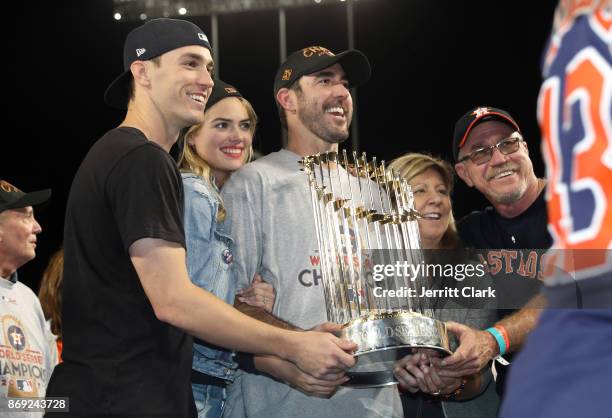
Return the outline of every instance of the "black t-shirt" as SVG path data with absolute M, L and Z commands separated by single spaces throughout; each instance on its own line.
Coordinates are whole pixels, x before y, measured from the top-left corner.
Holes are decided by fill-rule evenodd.
M 491 276 L 497 293 L 498 313 L 500 319 L 516 311 L 538 293 L 541 286 L 540 275 L 542 256 L 552 243 L 552 239 L 547 229 L 547 219 L 546 204 L 543 191 L 530 207 L 517 217 L 509 219 L 503 217 L 491 206 L 482 211 L 473 212 L 462 219 L 458 224 L 459 233 L 463 242 L 476 250 L 482 263 L 486 265 Z M 503 367 L 497 366 L 499 372 L 498 391 L 503 390 Z M 505 355 L 506 359 L 511 360 L 512 355 Z
M 129 246 L 141 238 L 159 238 L 185 246 L 183 222 L 183 191 L 180 173 L 170 155 L 135 128 L 117 128 L 107 133 L 92 147 L 75 176 L 68 200 L 64 236 L 65 255 L 62 323 L 63 333 L 63 362 L 55 368 L 46 396 L 69 397 L 71 414 L 131 414 L 181 417 L 193 414 L 193 400 L 189 380 L 192 356 L 192 338 L 180 330 L 157 319 L 129 257 Z
M 458 224 L 459 233 L 463 242 L 470 247 L 475 248 L 480 260 L 487 268 L 496 288 L 498 306 L 510 312 L 520 308 L 539 291 L 541 283 L 540 263 L 542 256 L 552 243 L 552 239 L 547 229 L 547 214 L 543 191 L 530 207 L 518 216 L 510 219 L 502 217 L 493 207 L 487 207 L 484 211 L 473 212 L 462 219 Z
M 548 249 L 553 242 L 547 229 L 547 219 L 546 204 L 543 191 L 532 204 L 526 211 L 514 218 L 503 218 L 496 210 L 490 206 L 481 211 L 472 212 L 460 220 L 458 224 L 459 233 L 464 243 L 478 249 Z

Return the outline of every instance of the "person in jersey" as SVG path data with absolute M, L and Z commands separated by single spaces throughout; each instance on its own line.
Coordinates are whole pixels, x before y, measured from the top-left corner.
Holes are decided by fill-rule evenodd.
M 612 140 L 612 63 L 610 46 L 612 42 L 612 4 L 608 1 L 560 1 L 555 12 L 554 25 L 543 59 L 543 81 L 538 102 L 538 116 L 542 134 L 542 148 L 546 163 L 549 181 L 547 188 L 548 226 L 553 238 L 553 249 L 547 256 L 551 274 L 545 273 L 543 291 L 550 307 L 544 310 L 535 329 L 515 361 L 509 377 L 507 394 L 501 409 L 501 417 L 569 418 L 574 417 L 593 418 L 611 415 L 609 388 L 612 371 L 612 258 L 609 250 L 612 246 L 612 160 L 609 153 Z
M 9 399 L 25 402 L 25 398 L 44 398 L 51 373 L 57 361 L 57 351 L 54 337 L 45 319 L 39 300 L 30 288 L 19 281 L 17 270 L 36 257 L 37 236 L 42 232 L 42 228 L 35 218 L 33 206 L 41 204 L 48 200 L 51 194 L 50 189 L 26 193 L 4 180 L 0 179 L 0 383 L 0 410 L 5 418 L 40 418 L 43 414 L 39 411 L 30 411 L 19 406 L 7 408 Z
M 187 272 L 183 221 L 184 195 L 181 175 L 169 152 L 181 129 L 203 121 L 206 102 L 211 94 L 213 63 L 209 41 L 203 31 L 191 22 L 173 19 L 153 19 L 133 30 L 127 35 L 124 51 L 124 71 L 107 89 L 104 100 L 113 107 L 127 108 L 125 119 L 93 145 L 76 173 L 68 199 L 64 235 L 65 254 L 62 315 L 63 361 L 54 371 L 47 392 L 49 397 L 69 397 L 70 414 L 78 416 L 90 414 L 184 417 L 196 415 L 190 382 L 193 342 L 192 335 L 212 344 L 233 349 L 275 355 L 290 361 L 305 372 L 318 376 L 353 365 L 355 360 L 345 350 L 353 350 L 355 345 L 327 333 L 299 332 L 283 330 L 250 318 L 191 282 Z
M 477 249 L 481 262 L 487 267 L 496 288 L 499 320 L 494 326 L 485 330 L 476 330 L 462 325 L 451 323 L 449 328 L 458 335 L 461 343 L 457 351 L 442 363 L 448 368 L 443 373 L 454 375 L 481 368 L 495 358 L 500 359 L 495 365 L 498 392 L 502 395 L 507 368 L 513 352 L 517 351 L 535 325 L 540 310 L 533 307 L 542 305 L 542 298 L 537 296 L 540 285 L 538 278 L 541 256 L 550 245 L 551 240 L 546 228 L 546 209 L 543 190 L 546 182 L 535 175 L 527 144 L 518 124 L 508 111 L 492 107 L 480 106 L 466 112 L 456 123 L 453 141 L 453 153 L 457 175 L 470 187 L 474 187 L 484 195 L 492 205 L 482 210 L 471 213 L 459 221 L 458 230 L 463 242 L 470 247 Z

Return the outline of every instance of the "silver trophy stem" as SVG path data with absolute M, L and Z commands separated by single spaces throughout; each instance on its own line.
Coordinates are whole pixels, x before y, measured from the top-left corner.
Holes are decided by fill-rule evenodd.
M 408 200 L 405 191 L 402 190 L 400 176 L 393 170 L 391 170 L 393 193 L 396 198 L 397 209 L 400 225 L 402 240 L 405 251 L 404 253 L 408 256 L 410 263 L 417 264 L 421 261 L 415 255 L 420 248 L 415 248 L 410 240 L 410 236 L 407 224 L 409 220 L 408 215 L 410 212 L 411 206 L 408 205 Z M 418 312 L 423 313 L 422 306 L 420 298 L 408 297 L 409 308 Z M 408 286 L 416 292 L 416 294 L 420 294 L 420 282 L 422 281 L 416 278 L 414 280 L 410 280 Z
M 321 183 L 316 188 L 316 194 L 312 197 L 313 203 L 313 208 L 317 213 L 316 217 L 317 239 L 319 243 L 319 255 L 321 262 L 321 273 L 323 277 L 323 291 L 325 296 L 325 300 L 336 301 L 338 298 L 334 284 L 337 283 L 334 270 L 335 261 L 333 258 L 333 253 L 328 241 L 326 231 L 328 227 L 327 220 L 325 216 L 325 201 L 326 197 L 324 180 L 321 176 Z M 339 322 L 340 318 L 336 310 L 337 303 L 326 303 L 327 313 L 327 320 L 333 322 Z M 311 175 L 316 184 L 316 170 L 311 170 Z M 317 159 L 320 165 L 320 154 Z
M 370 307 L 368 298 L 366 282 L 362 273 L 365 271 L 362 265 L 363 261 L 363 254 L 361 244 L 361 236 L 360 226 L 357 218 L 358 212 L 353 193 L 351 174 L 349 171 L 349 165 L 346 150 L 343 150 L 343 164 L 349 192 L 348 199 L 349 199 L 350 215 L 355 233 L 355 247 L 354 258 L 351 263 L 351 269 L 355 270 L 355 280 L 354 299 L 358 316 L 362 316 L 362 304 L 363 302 L 365 312 L 369 313 Z
M 399 233 L 397 224 L 398 220 L 397 212 L 391 200 L 391 192 L 389 188 L 389 177 L 386 170 L 385 161 L 381 161 L 380 167 L 381 175 L 384 186 L 385 195 L 391 218 L 390 222 L 392 231 L 393 231 L 394 245 L 390 247 L 399 251 L 394 251 L 397 261 L 402 262 L 407 261 L 404 257 L 406 254 L 403 246 L 402 239 Z M 413 283 L 405 275 L 401 275 L 402 279 L 395 277 L 395 283 L 396 289 L 400 289 L 403 285 L 407 288 L 411 288 L 410 284 Z M 398 306 L 403 309 L 412 310 L 411 302 L 411 298 L 403 298 L 398 297 L 397 300 Z
M 346 268 L 343 257 L 345 240 L 343 235 L 340 231 L 340 227 L 339 222 L 332 222 L 333 232 L 335 238 L 336 260 L 338 267 L 340 279 L 339 293 L 341 297 L 341 311 L 342 323 L 351 320 L 351 312 L 349 294 L 350 283 L 348 281 Z M 331 202 L 328 203 L 328 208 L 332 210 L 332 217 L 329 219 L 338 219 L 342 214 L 338 215 L 338 211 L 342 208 L 342 204 L 343 196 L 341 195 Z M 335 196 L 333 185 L 333 178 L 331 172 L 331 164 L 335 161 L 330 161 L 331 152 L 326 153 L 327 159 L 327 170 L 330 192 Z M 337 169 L 337 160 L 334 167 Z M 343 223 L 342 224 L 343 228 L 346 228 Z
M 321 255 L 322 270 L 324 289 L 327 287 L 327 291 L 330 296 L 329 303 L 325 304 L 331 306 L 328 310 L 328 321 L 339 323 L 344 323 L 343 305 L 343 295 L 341 294 L 340 277 L 337 267 L 337 262 L 335 244 L 334 240 L 329 241 L 328 237 L 334 237 L 333 226 L 334 223 L 329 221 L 333 218 L 333 194 L 329 191 L 329 187 L 325 185 L 325 177 L 322 168 L 321 155 L 318 154 L 312 158 L 319 168 L 320 182 L 310 187 L 316 187 L 317 191 L 317 198 L 316 202 L 319 209 L 319 214 L 318 219 L 322 220 L 317 230 L 322 234 L 318 239 L 324 244 L 319 246 Z M 315 182 L 317 182 L 317 171 L 313 166 L 312 171 Z
M 360 202 L 362 209 L 360 216 L 362 223 L 362 227 L 365 233 L 366 246 L 367 246 L 366 260 L 371 264 L 373 259 L 371 251 L 374 247 L 372 245 L 372 241 L 370 237 L 370 225 L 368 222 L 368 216 L 373 212 L 373 208 L 371 206 L 369 211 L 364 198 L 364 194 L 362 184 L 362 173 L 357 152 L 353 150 L 353 158 L 359 191 Z M 365 284 L 365 295 L 367 303 L 367 309 L 372 310 L 370 299 L 371 296 L 376 309 L 380 311 L 380 304 L 377 298 L 373 296 L 373 288 L 369 284 L 367 275 L 364 276 L 363 280 Z M 367 176 L 365 181 L 370 181 Z
M 368 184 L 371 206 L 373 208 L 375 207 L 374 202 L 374 194 L 372 191 L 372 183 L 377 185 L 376 178 L 376 158 L 374 157 L 372 161 L 373 171 L 370 175 L 367 160 L 367 156 L 364 151 L 363 157 L 365 164 L 367 178 L 371 178 L 373 175 L 373 181 L 369 181 Z M 382 219 L 382 214 L 384 210 L 381 204 L 380 211 L 380 217 L 378 220 L 372 217 L 375 228 L 375 232 L 377 240 L 377 248 L 380 250 L 384 249 L 385 247 L 382 242 L 380 227 L 380 219 Z M 384 307 L 387 311 L 391 311 L 391 306 L 388 297 L 383 298 L 384 302 L 385 302 Z M 387 287 L 387 282 L 383 281 L 379 283 L 381 288 L 383 284 Z M 386 255 L 383 251 L 383 257 L 384 257 L 382 261 L 386 261 Z
M 409 244 L 407 240 L 405 224 L 402 219 L 403 206 L 401 193 L 399 191 L 396 177 L 392 169 L 390 172 L 391 186 L 392 187 L 391 192 L 395 199 L 394 201 L 396 208 L 396 218 L 399 225 L 398 227 L 401 240 L 401 248 L 403 249 L 402 253 L 407 260 L 405 261 L 413 262 L 412 252 Z M 415 289 L 416 281 L 404 276 L 404 286 L 409 289 Z M 408 296 L 406 299 L 409 311 L 415 311 L 415 307 L 413 301 L 414 297 Z
M 383 196 L 385 192 L 383 187 L 380 187 L 381 177 L 383 182 L 384 182 L 380 168 L 375 168 L 374 175 L 379 186 L 378 188 L 379 202 L 383 212 L 386 213 L 385 218 L 382 222 L 385 235 L 386 245 L 384 248 L 389 250 L 385 252 L 390 256 L 391 265 L 395 265 L 397 261 L 395 251 L 392 250 L 396 248 L 391 240 L 391 232 L 389 226 L 389 222 L 391 217 L 389 208 L 385 208 Z M 386 293 L 386 301 L 387 305 L 392 307 L 387 309 L 391 312 L 393 308 L 397 309 L 398 306 L 389 302 L 389 293 Z M 377 167 L 376 161 L 376 157 L 373 157 L 373 163 L 374 167 Z M 397 276 L 394 277 L 395 288 L 397 289 Z M 390 280 L 385 280 L 388 287 Z
M 357 284 L 354 269 L 355 251 L 351 237 L 351 225 L 349 224 L 350 214 L 346 213 L 351 211 L 347 206 L 347 195 L 344 191 L 343 183 L 340 172 L 341 168 L 338 161 L 337 153 L 334 153 L 334 162 L 336 166 L 336 176 L 340 193 L 341 202 L 337 211 L 343 228 L 344 248 L 346 254 L 341 254 L 341 262 L 345 263 L 345 271 L 348 272 L 348 281 L 350 288 L 348 294 L 353 296 L 352 304 L 349 296 L 349 303 L 350 319 L 361 316 L 361 312 L 357 298 Z
M 410 248 L 414 250 L 411 253 L 415 259 L 414 263 L 420 263 L 423 259 L 421 251 L 414 251 L 421 249 L 420 239 L 420 235 L 418 227 L 418 222 L 416 217 L 419 216 L 414 209 L 414 198 L 410 187 L 404 178 L 400 183 L 402 200 L 407 216 L 406 227 L 408 240 Z M 421 311 L 421 312 L 430 317 L 434 317 L 434 312 L 431 308 L 422 308 L 422 301 L 418 299 Z M 416 280 L 416 290 L 420 295 L 421 287 L 427 284 L 425 280 Z
M 321 207 L 325 190 L 323 185 L 317 187 L 316 176 L 316 172 L 311 166 L 308 170 L 309 182 L 311 186 L 311 198 L 313 209 L 315 216 L 315 222 L 316 232 L 319 250 L 319 254 L 323 279 L 324 296 L 326 300 L 336 300 L 332 291 L 333 287 L 333 263 L 329 260 L 330 250 L 324 237 L 322 229 L 326 222 L 322 214 Z M 336 315 L 333 304 L 326 303 L 326 309 L 328 321 L 335 322 L 339 319 Z
M 342 282 L 341 276 L 342 274 L 342 266 L 338 266 L 336 236 L 333 219 L 334 213 L 333 203 L 335 199 L 332 192 L 326 182 L 323 170 L 323 163 L 321 160 L 319 166 L 322 187 L 330 192 L 325 194 L 322 201 L 323 210 L 324 228 L 327 237 L 328 259 L 336 268 L 332 268 L 332 272 L 333 282 L 330 287 L 330 293 L 332 293 L 332 297 L 334 308 L 334 318 L 341 324 L 344 320 L 344 311 L 345 307 L 343 294 L 341 292 L 343 287 L 338 284 Z

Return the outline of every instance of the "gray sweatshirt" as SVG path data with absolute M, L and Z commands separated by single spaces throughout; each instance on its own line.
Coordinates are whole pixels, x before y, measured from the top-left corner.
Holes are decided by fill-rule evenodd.
M 233 175 L 224 187 L 222 193 L 236 247 L 234 269 L 239 288 L 246 286 L 255 273 L 260 273 L 263 279 L 274 286 L 276 297 L 273 313 L 280 318 L 304 329 L 308 329 L 327 320 L 317 249 L 318 248 L 307 177 L 298 163 L 300 156 L 287 150 L 282 150 L 264 157 L 246 166 Z M 402 417 L 403 413 L 396 386 L 378 389 L 355 389 L 341 388 L 329 399 L 310 397 L 297 390 L 266 376 L 242 373 L 228 391 L 228 402 L 224 416 L 237 417 L 287 418 L 292 417 Z

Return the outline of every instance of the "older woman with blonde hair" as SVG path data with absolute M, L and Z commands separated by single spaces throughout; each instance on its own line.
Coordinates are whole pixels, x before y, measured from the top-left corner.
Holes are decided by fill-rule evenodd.
M 423 248 L 430 249 L 452 249 L 462 247 L 457 230 L 452 210 L 450 199 L 453 190 L 454 180 L 454 172 L 451 165 L 447 161 L 426 154 L 414 153 L 408 153 L 392 161 L 390 167 L 398 172 L 402 178 L 406 179 L 411 186 L 414 195 L 417 202 L 422 202 L 422 196 L 439 196 L 429 203 L 431 208 L 439 205 L 445 207 L 439 219 L 427 212 L 419 223 Z M 440 230 L 444 232 L 440 235 Z
M 183 178 L 185 205 L 185 229 L 187 253 L 187 267 L 189 275 L 194 284 L 211 292 L 229 304 L 233 304 L 237 294 L 239 301 L 271 311 L 275 297 L 274 289 L 257 275 L 248 289 L 238 290 L 232 277 L 233 242 L 224 225 L 226 214 L 219 190 L 231 174 L 250 160 L 252 152 L 252 142 L 257 121 L 257 117 L 250 103 L 232 86 L 220 80 L 216 80 L 207 103 L 203 122 L 190 128 L 185 134 L 178 164 Z M 223 412 L 226 395 L 226 385 L 232 381 L 237 365 L 230 351 L 195 340 L 193 356 L 191 381 L 198 417 L 220 417 Z
M 394 372 L 401 385 L 408 392 L 403 398 L 405 417 L 480 417 L 484 418 L 496 416 L 499 400 L 494 390 L 490 368 L 484 368 L 479 374 L 468 376 L 448 376 L 440 364 L 437 354 L 431 351 L 424 351 L 405 357 L 397 363 Z M 427 258 L 439 260 L 451 260 L 455 263 L 474 264 L 465 251 L 458 235 L 452 211 L 451 196 L 454 179 L 453 169 L 448 162 L 430 155 L 417 153 L 410 153 L 393 160 L 389 167 L 398 172 L 410 185 L 414 195 L 415 207 L 421 216 L 418 221 L 422 248 L 427 250 Z M 474 306 L 469 300 L 465 305 L 462 299 L 434 300 L 436 315 L 438 319 L 463 323 L 475 328 L 483 329 L 493 324 L 496 318 L 495 304 L 493 300 L 484 301 L 478 306 Z M 459 286 L 469 285 L 476 287 L 483 287 L 490 283 L 490 278 L 486 276 L 477 281 L 468 283 L 453 283 Z M 434 281 L 435 286 L 442 287 L 442 283 Z

